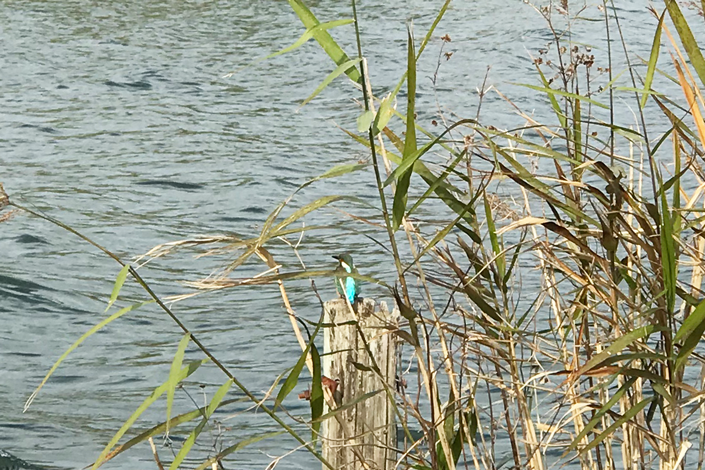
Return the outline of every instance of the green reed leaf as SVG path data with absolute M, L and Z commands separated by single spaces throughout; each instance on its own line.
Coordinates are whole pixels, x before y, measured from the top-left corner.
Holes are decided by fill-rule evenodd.
M 393 114 L 394 109 L 392 106 L 392 99 L 391 95 L 387 95 L 381 102 L 378 110 L 375 116 L 373 126 L 373 135 L 375 136 L 379 134 L 386 127 L 394 113 Z
M 654 331 L 663 331 L 664 329 L 655 325 L 649 325 L 637 328 L 624 335 L 617 338 L 607 348 L 596 354 L 581 367 L 574 375 L 579 376 L 590 370 L 607 359 L 609 357 L 620 352 L 634 343 L 639 340 L 648 338 Z
M 180 341 L 175 355 L 172 362 L 169 377 L 169 386 L 167 390 L 166 431 L 167 437 L 169 433 L 169 425 L 176 386 L 178 385 L 178 381 L 176 379 L 180 372 L 186 348 L 191 338 L 190 333 L 186 333 Z
M 207 406 L 173 417 L 167 422 L 161 423 L 141 433 L 128 441 L 124 444 L 118 446 L 109 453 L 105 458 L 103 462 L 104 463 L 112 459 L 136 445 L 146 441 L 151 437 L 157 436 L 166 432 L 167 427 L 172 429 L 182 424 L 203 416 Z M 220 403 L 218 407 L 223 407 L 233 403 L 246 401 L 249 399 L 245 397 L 236 399 L 226 400 Z
M 341 64 L 328 75 L 314 91 L 311 95 L 303 101 L 300 107 L 303 107 L 313 99 L 321 92 L 336 78 L 347 71 L 351 66 L 354 66 L 362 60 L 356 57 L 356 59 L 352 59 Z
M 486 192 L 483 191 L 483 196 L 486 220 L 487 220 L 487 228 L 490 238 L 491 244 L 495 258 L 495 262 L 500 279 L 504 279 L 505 273 L 505 256 L 500 246 L 496 230 L 493 213 Z
M 413 36 L 411 30 L 408 30 L 407 65 L 407 100 L 406 133 L 402 161 L 411 159 L 413 155 L 417 153 L 416 129 L 415 124 L 416 72 L 416 56 Z M 406 210 L 407 196 L 411 178 L 413 171 L 410 164 L 406 170 L 398 172 L 397 185 L 393 203 L 393 218 L 392 225 L 394 232 L 398 229 L 404 216 Z
M 594 415 L 591 420 L 587 423 L 583 429 L 570 444 L 562 456 L 566 455 L 571 451 L 576 449 L 585 436 L 586 436 L 602 421 L 602 417 L 611 410 L 631 387 L 637 379 L 635 376 L 623 384 L 612 396 Z
M 438 187 L 446 181 L 451 172 L 453 172 L 456 167 L 467 153 L 465 150 L 458 154 L 454 160 L 444 170 L 438 177 L 434 177 L 433 181 L 424 193 L 406 213 L 410 214 L 414 213 L 417 208 L 435 192 Z
M 233 379 L 228 379 L 218 390 L 214 395 L 204 413 L 203 419 L 190 434 L 182 446 L 179 452 L 170 465 L 169 470 L 177 470 L 190 451 L 201 432 L 214 412 L 229 390 L 233 383 Z
M 104 449 L 92 467 L 93 470 L 97 469 L 106 461 L 108 456 L 113 448 L 122 437 L 132 426 L 136 421 L 160 396 L 166 392 L 170 384 L 170 378 L 167 381 L 155 389 L 152 393 L 137 409 L 128 419 L 118 431 Z M 195 361 L 181 369 L 176 378 L 180 381 L 194 373 L 202 364 L 208 361 L 207 358 L 200 361 Z
M 307 346 L 300 356 L 297 362 L 288 376 L 277 395 L 273 409 L 276 410 L 296 386 L 300 375 L 306 362 L 306 359 L 313 343 L 313 336 Z
M 148 301 L 132 305 L 119 310 L 93 327 L 72 344 L 59 358 L 53 365 L 47 374 L 25 403 L 24 412 L 29 408 L 39 392 L 59 366 L 73 350 L 74 350 L 89 337 L 113 321 L 119 318 L 125 314 L 133 310 L 153 302 L 153 300 Z
M 524 87 L 543 92 L 552 95 L 557 95 L 580 100 L 587 102 L 604 109 L 609 109 L 609 106 L 592 99 L 585 96 L 561 90 L 553 89 L 549 87 L 542 87 L 528 84 L 518 83 L 509 83 L 513 85 Z
M 676 29 L 692 65 L 704 86 L 705 84 L 705 59 L 695 38 L 686 20 L 681 11 L 677 1 L 673 0 L 664 0 L 671 19 Z
M 700 341 L 705 330 L 705 300 L 700 302 L 697 306 L 683 322 L 676 334 L 673 340 L 674 343 L 682 341 L 681 347 L 676 359 L 676 369 L 680 368 L 688 359 L 693 351 Z
M 242 449 L 247 446 L 268 438 L 277 436 L 282 434 L 286 431 L 275 431 L 249 437 L 243 440 L 222 450 L 215 456 L 207 460 L 197 467 L 196 470 L 201 470 L 210 469 L 212 465 L 230 454 Z
M 644 407 L 652 402 L 656 397 L 651 397 L 641 401 L 634 406 L 626 410 L 624 414 L 611 425 L 609 426 L 592 441 L 586 446 L 580 450 L 580 455 L 584 454 L 594 448 L 602 442 L 608 437 L 612 435 L 614 431 L 624 424 L 633 419 L 638 413 L 642 411 Z
M 314 31 L 313 37 L 333 61 L 338 65 L 344 64 L 350 60 L 347 55 L 327 31 L 324 30 Z M 318 20 L 315 16 L 301 0 L 288 0 L 291 7 L 307 29 L 313 28 L 321 23 Z M 359 70 L 354 66 L 350 66 L 345 72 L 350 79 L 359 84 L 362 84 L 362 77 Z
M 111 295 L 108 305 L 105 310 L 106 313 L 115 302 L 124 283 L 126 279 L 129 272 L 130 266 L 129 264 L 126 264 L 120 271 L 116 279 Z
M 354 19 L 344 19 L 340 20 L 336 20 L 328 22 L 320 23 L 307 29 L 297 41 L 291 45 L 259 60 L 267 60 L 292 51 L 298 48 L 306 43 L 318 33 L 322 31 L 326 31 L 330 29 L 354 23 Z
M 313 369 L 310 402 L 312 422 L 312 441 L 314 446 L 320 432 L 321 423 L 318 419 L 323 414 L 324 406 L 324 396 L 322 386 L 321 359 L 317 347 L 313 343 L 311 349 L 312 367 Z
M 367 132 L 375 117 L 375 114 L 370 110 L 366 110 L 357 118 L 357 128 L 358 132 Z

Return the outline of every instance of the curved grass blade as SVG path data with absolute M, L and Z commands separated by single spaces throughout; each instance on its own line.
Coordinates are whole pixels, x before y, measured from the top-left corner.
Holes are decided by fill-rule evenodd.
M 572 375 L 578 376 L 578 377 L 604 361 L 610 356 L 618 353 L 635 342 L 641 339 L 647 339 L 654 331 L 664 331 L 664 327 L 658 327 L 654 325 L 648 325 L 636 329 L 616 339 L 611 345 L 595 355 L 589 360 Z
M 310 402 L 312 421 L 312 441 L 314 446 L 320 431 L 321 423 L 318 419 L 323 413 L 324 405 L 324 401 L 322 385 L 322 379 L 320 355 L 316 346 L 312 344 L 311 349 L 311 353 L 313 372 L 311 391 Z
M 499 240 L 497 235 L 495 223 L 490 203 L 488 199 L 486 191 L 483 191 L 483 194 L 485 213 L 487 223 L 487 227 L 493 252 L 495 257 L 495 263 L 497 267 L 499 278 L 503 280 L 505 276 L 505 269 L 506 265 L 505 256 L 500 246 Z M 507 286 L 501 285 L 503 289 Z
M 267 60 L 292 51 L 298 48 L 310 40 L 314 35 L 320 31 L 326 31 L 330 29 L 351 24 L 355 21 L 352 19 L 345 19 L 341 20 L 336 20 L 328 22 L 320 23 L 307 29 L 297 41 L 290 46 L 283 49 L 256 61 Z
M 609 426 L 592 441 L 580 451 L 581 456 L 598 445 L 608 437 L 618 428 L 635 417 L 647 405 L 653 401 L 657 397 L 653 396 L 643 400 L 627 410 L 622 416 Z
M 305 363 L 309 353 L 315 346 L 314 341 L 322 325 L 323 316 L 321 316 L 318 323 L 315 328 L 306 347 L 279 392 L 275 400 L 274 411 L 278 407 L 294 388 L 298 382 L 298 379 Z M 318 358 L 319 365 L 318 372 L 320 375 L 320 354 Z M 316 369 L 314 365 L 313 375 L 315 380 Z M 312 360 L 316 358 L 313 357 L 314 352 L 311 352 L 312 356 Z M 313 402 L 313 390 L 311 400 Z M 319 387 L 320 385 L 320 376 L 319 378 Z M 318 354 L 317 349 L 315 354 Z
M 25 404 L 23 412 L 26 412 L 42 388 L 66 357 L 84 341 L 89 337 L 113 321 L 119 318 L 126 313 L 150 303 L 155 302 L 152 300 L 132 305 L 121 309 L 93 327 L 72 344 L 60 357 L 54 364 L 41 382 L 28 399 Z
M 293 44 L 266 56 L 254 60 L 250 63 L 236 70 L 225 75 L 226 78 L 234 75 L 249 67 L 253 66 L 259 63 L 273 58 L 286 53 L 291 52 L 300 47 L 310 40 L 318 32 L 353 23 L 355 21 L 351 19 L 344 19 L 321 23 L 320 23 L 307 29 Z
M 661 15 L 660 15 L 658 24 L 654 36 L 650 56 L 647 67 L 647 70 L 644 81 L 644 89 L 650 91 L 652 85 L 660 50 L 661 37 L 663 21 L 665 16 L 666 11 L 665 9 Z M 648 93 L 644 93 L 640 102 L 640 107 L 643 108 L 646 104 L 649 95 Z
M 277 436 L 283 434 L 285 431 L 275 431 L 262 434 L 245 439 L 221 451 L 215 456 L 207 460 L 195 469 L 198 470 L 204 470 L 212 467 L 213 464 L 219 461 L 228 455 L 241 449 L 247 446 L 258 442 L 264 439 Z
M 432 182 L 424 193 L 407 212 L 408 214 L 412 214 L 442 183 L 445 182 L 451 172 L 455 169 L 467 152 L 464 150 L 459 153 L 453 162 L 445 168 L 443 172 Z
M 296 386 L 300 375 L 306 362 L 306 360 L 311 346 L 310 342 L 300 356 L 297 362 L 288 376 L 277 395 L 273 409 L 275 411 Z
M 372 122 L 375 117 L 374 113 L 370 110 L 366 110 L 358 117 L 357 122 L 357 126 L 358 132 L 367 132 L 369 129 Z
M 558 118 L 561 128 L 566 129 L 567 127 L 567 120 L 565 115 L 562 111 L 559 103 L 554 94 L 548 93 L 547 95 L 548 97 L 554 112 Z M 536 64 L 536 69 L 538 73 L 545 88 L 549 88 L 549 83 L 545 76 L 541 70 L 538 64 Z
M 411 29 L 408 30 L 407 65 L 407 106 L 406 133 L 403 153 L 402 156 L 402 162 L 410 159 L 417 151 L 416 131 L 415 122 L 416 72 L 416 59 L 414 41 Z M 413 170 L 411 165 L 407 165 L 407 169 L 398 173 L 396 192 L 394 193 L 393 209 L 392 213 L 393 217 L 392 228 L 395 231 L 399 228 L 406 209 L 408 191 Z
M 314 422 L 319 422 L 319 423 L 331 418 L 345 410 L 351 408 L 364 401 L 376 395 L 385 389 L 380 389 L 375 391 L 369 392 L 358 397 L 354 401 L 347 402 L 335 409 L 315 419 Z
M 394 108 L 392 106 L 392 99 L 391 95 L 387 95 L 381 102 L 378 111 L 374 117 L 373 130 L 373 136 L 378 135 L 387 125 L 393 115 Z
M 213 397 L 210 402 L 204 413 L 203 419 L 196 427 L 185 441 L 177 455 L 170 465 L 169 470 L 177 470 L 190 451 L 199 435 L 218 406 L 229 390 L 233 383 L 233 379 L 228 379 L 218 390 Z
M 701 301 L 698 305 L 684 321 L 675 336 L 673 342 L 675 343 L 684 340 L 676 359 L 676 370 L 678 370 L 688 359 L 700 341 L 705 330 L 705 301 Z
M 593 417 L 590 421 L 576 437 L 571 443 L 564 453 L 564 457 L 571 451 L 576 449 L 585 436 L 593 430 L 595 426 L 601 422 L 602 418 L 621 398 L 631 387 L 637 379 L 635 376 L 623 384 L 620 388 L 610 399 Z
M 677 31 L 679 36 L 693 67 L 698 75 L 702 83 L 705 85 L 705 59 L 685 18 L 682 13 L 678 4 L 675 0 L 664 0 L 666 4 L 670 17 Z
M 542 87 L 528 84 L 518 83 L 509 83 L 516 86 L 520 86 L 532 89 L 538 91 L 553 95 L 557 95 L 579 100 L 587 102 L 604 109 L 609 109 L 609 106 L 592 99 L 585 96 L 561 90 L 553 89 L 549 87 Z
M 179 383 L 176 379 L 181 369 L 185 350 L 189 342 L 191 337 L 190 333 L 186 333 L 181 339 L 172 363 L 169 376 L 169 386 L 167 392 L 167 398 L 166 435 L 169 436 L 169 426 L 174 396 L 176 387 Z
M 103 464 L 113 448 L 122 437 L 132 426 L 142 413 L 150 406 L 163 394 L 167 391 L 171 379 L 168 379 L 167 381 L 155 389 L 149 397 L 145 399 L 141 405 L 137 409 L 128 419 L 118 431 L 104 449 L 92 467 L 95 470 Z M 204 363 L 208 361 L 207 358 L 200 361 L 194 361 L 182 369 L 177 376 L 178 380 L 181 381 L 192 374 Z
M 303 107 L 313 99 L 321 92 L 336 78 L 342 74 L 351 67 L 356 65 L 362 60 L 358 58 L 349 60 L 341 64 L 328 75 L 314 91 L 311 95 L 303 101 L 299 108 Z
M 402 158 L 397 167 L 389 176 L 385 181 L 383 185 L 388 186 L 392 181 L 397 180 L 411 168 L 422 176 L 420 171 L 416 169 L 416 164 L 419 158 L 423 156 L 430 148 L 439 143 L 444 136 L 455 128 L 465 124 L 474 124 L 478 122 L 473 119 L 464 119 L 454 123 L 441 133 L 437 138 L 415 151 L 413 154 L 406 158 Z M 435 180 L 432 173 L 431 174 L 432 180 Z M 394 160 L 391 157 L 390 160 Z
M 292 223 L 311 212 L 325 206 L 337 201 L 344 200 L 352 201 L 371 208 L 376 208 L 365 201 L 359 198 L 351 196 L 335 195 L 330 196 L 325 196 L 314 201 L 297 210 L 283 221 L 271 229 L 271 236 L 277 236 L 278 232 Z
M 136 436 L 125 443 L 117 447 L 105 457 L 104 463 L 112 459 L 136 445 L 145 441 L 152 437 L 159 435 L 165 432 L 168 427 L 173 429 L 179 425 L 203 416 L 206 406 L 194 410 L 174 417 L 167 422 L 164 422 L 145 431 Z M 242 398 L 227 400 L 220 403 L 219 408 L 233 403 L 246 401 L 249 399 L 245 397 Z
M 436 184 L 434 192 L 439 199 L 457 214 L 463 213 L 465 204 L 456 198 L 453 193 L 461 193 L 461 191 L 446 181 L 438 179 L 432 171 L 421 161 L 417 160 L 412 166 L 414 173 L 418 174 L 429 186 Z M 347 130 L 343 129 L 344 132 L 353 139 L 365 146 L 370 147 L 369 141 Z M 459 223 L 459 228 L 466 232 L 471 239 L 478 244 L 482 243 L 482 239 L 475 233 L 469 230 L 466 231 Z M 402 164 L 401 158 L 397 155 L 391 152 L 387 152 L 388 159 L 398 165 Z M 469 224 L 474 224 L 474 214 L 467 212 L 463 218 Z M 394 134 L 388 133 L 388 127 L 384 131 L 387 136 Z M 465 120 L 468 122 L 477 122 L 473 120 Z M 376 147 L 380 152 L 380 148 Z
M 328 55 L 336 64 L 340 65 L 350 60 L 342 49 L 333 39 L 327 31 L 323 30 L 314 32 L 313 36 Z M 311 12 L 301 0 L 289 0 L 289 4 L 306 28 L 312 28 L 316 26 L 320 23 L 313 13 Z M 360 72 L 356 67 L 352 66 L 345 71 L 346 75 L 352 80 L 358 84 L 362 84 L 362 77 Z
M 105 314 L 115 302 L 124 283 L 129 272 L 130 266 L 129 264 L 126 264 L 120 271 L 116 279 L 111 295 L 108 305 L 105 310 Z

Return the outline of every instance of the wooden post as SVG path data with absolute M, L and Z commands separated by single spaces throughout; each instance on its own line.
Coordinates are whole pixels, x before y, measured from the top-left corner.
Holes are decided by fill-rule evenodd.
M 393 469 L 396 462 L 396 435 L 395 414 L 379 375 L 370 369 L 375 361 L 382 376 L 391 390 L 395 391 L 396 357 L 396 340 L 393 330 L 398 324 L 398 311 L 389 312 L 385 303 L 381 303 L 378 308 L 373 299 L 360 299 L 355 305 L 355 313 L 351 312 L 344 298 L 325 302 L 325 323 L 334 325 L 326 328 L 324 334 L 323 372 L 326 377 L 340 381 L 338 389 L 342 391 L 341 407 L 351 403 L 368 393 L 378 391 L 376 395 L 341 411 L 338 419 L 332 418 L 325 421 L 323 427 L 323 457 L 337 469 L 346 470 L 368 469 L 383 470 Z M 365 347 L 363 336 L 374 358 L 373 363 Z

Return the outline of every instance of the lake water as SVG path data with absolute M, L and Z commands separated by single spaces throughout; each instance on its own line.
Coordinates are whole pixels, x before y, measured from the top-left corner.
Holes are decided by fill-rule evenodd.
M 337 128 L 355 128 L 359 93 L 342 77 L 302 110 L 300 104 L 334 67 L 314 41 L 287 55 L 259 63 L 225 79 L 224 75 L 294 42 L 304 30 L 284 0 L 138 2 L 40 1 L 17 0 L 0 4 L 0 181 L 14 200 L 58 218 L 128 260 L 160 243 L 206 233 L 232 233 L 254 237 L 268 213 L 300 184 L 335 165 L 366 158 L 368 153 Z M 23 403 L 64 349 L 102 318 L 119 266 L 68 232 L 39 219 L 21 213 L 0 227 L 0 446 L 28 461 L 63 468 L 79 468 L 91 463 L 140 402 L 165 379 L 181 333 L 164 313 L 152 306 L 134 311 L 94 336 L 68 358 L 24 415 Z M 534 93 L 509 82 L 538 83 L 529 56 L 550 42 L 551 34 L 532 6 L 518 0 L 471 1 L 454 1 L 419 64 L 419 117 L 427 128 L 439 109 L 463 117 L 475 117 L 478 88 L 490 64 L 489 82 L 539 118 L 549 116 L 549 107 Z M 173 310 L 251 391 L 261 395 L 282 371 L 294 364 L 300 354 L 275 286 L 230 290 L 176 303 Z M 405 67 L 407 21 L 413 19 L 417 37 L 422 38 L 442 1 L 411 0 L 359 5 L 363 41 L 376 93 L 393 89 Z M 392 281 L 390 258 L 361 233 L 384 239 L 380 230 L 351 221 L 340 211 L 326 210 L 305 223 L 335 223 L 338 227 L 305 235 L 299 252 L 308 267 L 330 268 L 342 245 L 354 253 L 362 271 Z M 191 252 L 183 252 L 145 266 L 140 272 L 161 296 L 189 292 L 176 281 L 202 279 L 227 261 L 227 257 L 194 259 Z M 272 420 L 243 403 L 220 415 L 222 434 L 205 435 L 196 451 L 204 455 L 214 441 L 230 445 L 240 439 L 276 429 Z M 655 22 L 642 1 L 618 1 L 629 52 L 647 57 Z M 327 194 L 351 193 L 375 202 L 375 190 L 371 170 L 307 187 L 292 203 L 296 207 Z M 211 365 L 203 366 L 177 395 L 176 412 L 185 412 L 209 398 L 225 378 Z M 292 439 L 282 436 L 260 442 L 235 453 L 236 468 L 265 468 L 272 458 L 296 447 Z M 592 44 L 597 66 L 607 67 L 603 24 L 578 21 L 574 29 L 575 41 Z M 499 96 L 490 93 L 483 104 L 483 122 L 506 128 L 523 123 Z M 316 320 L 319 306 L 306 281 L 287 285 L 297 313 Z M 110 463 L 110 468 L 148 468 L 153 465 L 150 448 L 144 443 Z M 348 2 L 310 1 L 321 22 L 351 17 Z M 280 468 L 317 468 L 319 464 L 303 451 L 284 459 Z M 299 268 L 293 252 L 280 242 L 272 250 L 286 271 Z M 161 401 L 137 423 L 142 429 L 164 420 L 165 406 Z M 453 39 L 442 51 L 454 53 L 450 60 L 442 59 L 435 92 L 431 81 L 445 33 Z M 136 286 L 125 286 L 120 306 L 146 298 Z M 353 56 L 352 26 L 332 32 Z M 293 395 L 286 404 L 293 413 L 305 414 L 307 406 Z M 626 127 L 635 121 L 626 105 L 616 118 Z M 333 297 L 333 283 L 316 282 L 324 298 Z M 600 18 L 597 6 L 588 3 L 584 16 Z M 238 277 L 265 270 L 252 262 Z M 377 296 L 383 292 L 368 286 L 365 295 Z M 187 358 L 201 357 L 191 347 Z

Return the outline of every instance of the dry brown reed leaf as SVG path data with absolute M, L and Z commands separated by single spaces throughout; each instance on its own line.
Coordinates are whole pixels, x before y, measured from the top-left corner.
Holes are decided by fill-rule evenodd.
M 9 197 L 5 191 L 1 182 L 0 185 L 0 210 L 9 205 L 10 203 Z M 4 222 L 8 220 L 16 214 L 17 210 L 12 210 L 0 216 L 0 223 Z
M 207 244 L 220 243 L 233 240 L 233 237 L 225 235 L 218 235 L 214 236 L 198 236 L 192 239 L 186 239 L 160 244 L 154 247 L 144 254 L 138 257 L 135 261 L 137 263 L 146 258 L 148 262 L 154 259 L 165 256 L 177 249 L 183 247 L 189 247 Z
M 505 233 L 515 229 L 527 226 L 536 225 L 543 225 L 544 223 L 551 222 L 547 219 L 543 218 L 539 218 L 531 216 L 528 216 L 521 219 L 517 220 L 510 224 L 502 228 L 497 231 L 497 236 L 501 236 Z
M 10 202 L 9 197 L 5 191 L 3 186 L 1 182 L 0 184 L 0 209 L 4 208 L 5 206 L 9 205 Z
M 16 210 L 12 210 L 2 215 L 0 215 L 0 223 L 4 222 L 8 220 L 14 216 L 18 211 Z

